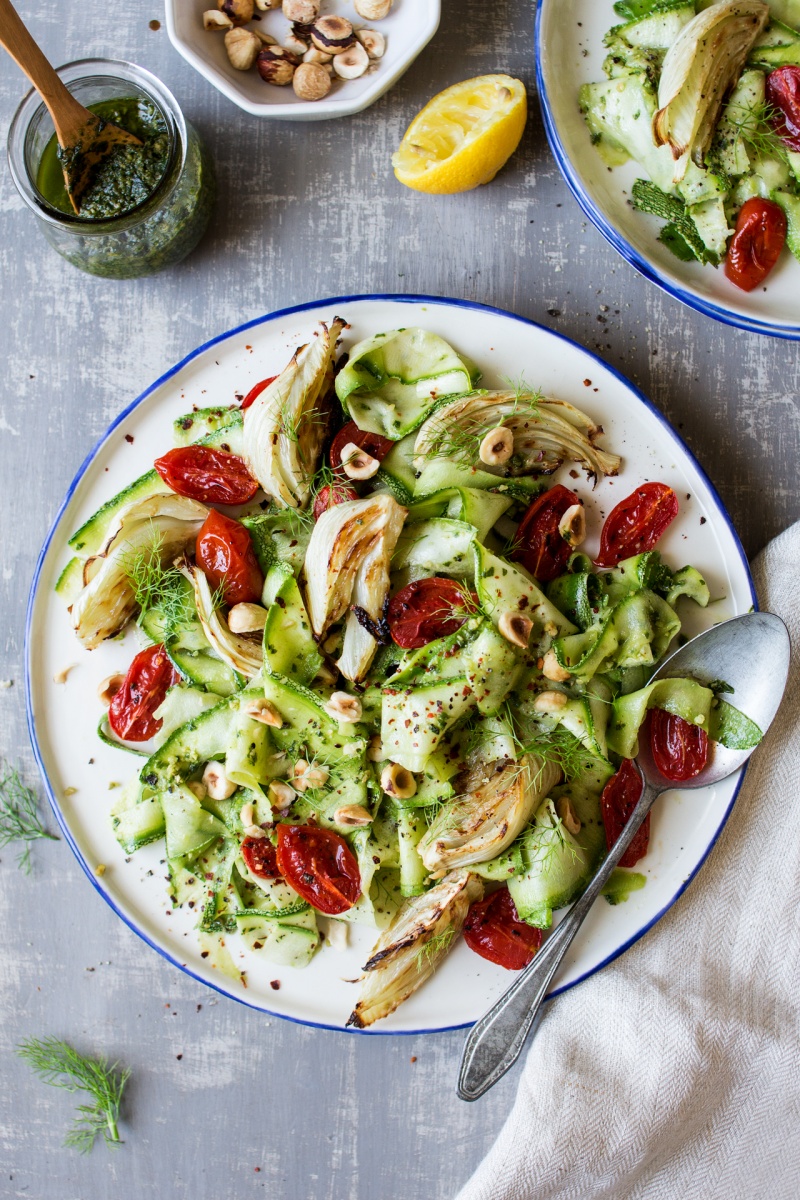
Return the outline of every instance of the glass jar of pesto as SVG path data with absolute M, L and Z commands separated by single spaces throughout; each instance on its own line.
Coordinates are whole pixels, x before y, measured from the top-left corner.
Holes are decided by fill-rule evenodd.
M 100 167 L 75 214 L 65 189 L 52 121 L 37 92 L 27 93 L 12 121 L 8 143 L 9 163 L 16 187 L 37 218 L 47 240 L 63 257 L 85 272 L 109 278 L 131 278 L 155 273 L 182 260 L 198 243 L 209 222 L 215 195 L 214 168 L 199 136 L 185 118 L 170 91 L 149 72 L 133 64 L 110 60 L 82 60 L 59 68 L 58 73 L 72 94 L 86 107 L 137 135 L 142 147 L 122 147 Z

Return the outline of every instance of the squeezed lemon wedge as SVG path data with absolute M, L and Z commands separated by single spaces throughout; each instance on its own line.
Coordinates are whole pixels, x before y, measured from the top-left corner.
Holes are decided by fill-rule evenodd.
M 395 175 L 400 182 L 413 189 L 428 193 L 449 194 L 470 190 L 491 180 L 510 157 L 520 142 L 527 117 L 526 89 L 521 81 L 503 74 L 477 77 L 455 84 L 436 95 L 412 121 L 392 159 Z

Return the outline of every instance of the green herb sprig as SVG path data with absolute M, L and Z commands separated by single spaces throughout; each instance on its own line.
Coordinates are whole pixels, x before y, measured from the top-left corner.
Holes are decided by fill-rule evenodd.
M 91 1103 L 78 1106 L 76 1119 L 63 1144 L 87 1153 L 91 1150 L 97 1137 L 101 1136 L 110 1147 L 121 1143 L 117 1124 L 124 1087 L 130 1075 L 130 1069 L 120 1069 L 119 1063 L 109 1064 L 105 1058 L 92 1058 L 82 1055 L 69 1044 L 54 1037 L 41 1039 L 28 1039 L 17 1047 L 17 1052 L 44 1082 L 73 1093 L 83 1091 L 88 1092 L 92 1099 Z
M 421 945 L 416 953 L 416 960 L 417 970 L 421 972 L 425 967 L 430 965 L 434 958 L 448 950 L 456 935 L 455 929 L 451 925 L 435 934 Z
M 0 849 L 15 840 L 25 844 L 18 858 L 18 865 L 28 875 L 31 870 L 30 844 L 38 839 L 60 840 L 45 827 L 38 810 L 38 797 L 35 791 L 23 782 L 19 770 L 7 764 L 0 763 Z

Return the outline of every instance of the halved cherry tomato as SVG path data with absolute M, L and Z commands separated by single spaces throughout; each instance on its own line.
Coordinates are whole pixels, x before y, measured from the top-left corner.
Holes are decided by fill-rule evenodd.
M 600 552 L 596 564 L 603 567 L 611 567 L 628 557 L 643 553 L 652 549 L 678 514 L 679 508 L 677 497 L 671 488 L 661 483 L 644 483 L 616 506 L 606 519 L 601 534 Z
M 115 734 L 124 740 L 138 742 L 147 741 L 161 729 L 162 721 L 152 715 L 163 701 L 169 688 L 180 678 L 161 643 L 146 648 L 137 654 L 130 665 L 124 681 L 112 699 L 108 714 L 109 725 Z
M 463 625 L 469 614 L 467 608 L 470 602 L 463 590 L 452 579 L 441 577 L 431 577 L 412 582 L 395 594 L 390 601 L 387 612 L 387 620 L 392 638 L 397 645 L 404 649 L 417 649 L 434 640 L 452 634 Z
M 787 221 L 783 209 L 775 202 L 757 197 L 745 201 L 739 212 L 735 231 L 729 245 L 725 261 L 725 273 L 728 279 L 741 289 L 749 292 L 762 283 L 778 261 L 786 239 Z
M 200 530 L 196 542 L 196 560 L 208 578 L 213 589 L 223 585 L 223 597 L 226 604 L 232 605 L 242 602 L 255 602 L 260 600 L 263 586 L 263 576 L 254 553 L 249 533 L 242 524 L 212 509 Z
M 709 739 L 705 730 L 672 713 L 657 708 L 650 711 L 649 722 L 650 746 L 653 759 L 660 773 L 668 780 L 678 782 L 693 778 L 705 768 L 709 754 Z
M 321 488 L 314 501 L 313 510 L 314 521 L 317 521 L 325 511 L 337 505 L 351 500 L 358 499 L 358 494 L 354 487 L 346 483 L 338 481 L 332 485 L 327 485 Z
M 800 152 L 800 68 L 796 65 L 788 65 L 776 69 L 768 74 L 766 82 L 766 103 L 773 116 L 771 123 L 773 130 L 792 151 Z
M 311 825 L 296 825 L 280 824 L 278 830 L 277 865 L 281 873 L 298 894 L 321 913 L 333 915 L 346 911 L 355 904 L 361 893 L 361 880 L 357 861 L 342 837 L 331 830 Z
M 643 783 L 631 759 L 624 759 L 616 774 L 606 783 L 600 799 L 607 846 L 609 851 L 619 838 L 642 793 Z M 618 864 L 623 867 L 631 867 L 648 853 L 650 831 L 650 814 L 649 812 Z
M 280 871 L 277 864 L 277 851 L 268 837 L 260 838 L 247 836 L 241 844 L 241 851 L 245 864 L 253 874 L 260 878 L 268 879 L 280 877 Z
M 517 531 L 512 559 L 520 562 L 539 581 L 548 582 L 563 573 L 572 550 L 571 546 L 562 536 L 558 528 L 561 518 L 568 509 L 579 502 L 578 496 L 572 491 L 561 485 L 556 485 L 532 501 L 523 517 Z
M 210 446 L 191 445 L 172 449 L 154 462 L 154 469 L 176 494 L 205 503 L 232 505 L 242 504 L 252 498 L 258 490 L 259 484 L 250 474 L 243 460 L 234 454 Z
M 521 970 L 530 963 L 542 940 L 542 931 L 520 920 L 513 900 L 506 886 L 486 898 L 471 905 L 464 926 L 464 938 L 470 949 L 486 959 L 509 970 Z
M 251 406 L 255 400 L 278 376 L 273 376 L 265 379 L 256 384 L 246 395 L 240 405 L 240 410 L 245 410 Z
M 329 453 L 330 465 L 334 471 L 340 471 L 342 467 L 342 449 L 349 443 L 353 443 L 372 457 L 380 461 L 388 454 L 395 444 L 393 441 L 376 434 L 361 429 L 351 420 L 342 427 L 333 439 Z

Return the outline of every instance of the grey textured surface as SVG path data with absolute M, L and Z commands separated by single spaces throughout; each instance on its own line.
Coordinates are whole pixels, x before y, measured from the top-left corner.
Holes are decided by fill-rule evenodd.
M 0 172 L 2 381 L 0 387 L 1 678 L 14 680 L 0 695 L 0 751 L 35 777 L 25 729 L 22 680 L 24 606 L 38 548 L 78 464 L 113 417 L 157 375 L 207 337 L 275 307 L 346 292 L 422 292 L 472 298 L 513 310 L 576 338 L 632 378 L 676 424 L 717 485 L 750 555 L 800 514 L 795 476 L 800 460 L 800 370 L 797 345 L 736 332 L 692 313 L 639 278 L 583 219 L 549 155 L 535 101 L 521 149 L 493 184 L 461 197 L 424 197 L 403 189 L 392 176 L 388 160 L 410 117 L 434 91 L 470 75 L 501 68 L 533 84 L 532 7 L 521 0 L 447 0 L 439 35 L 395 89 L 364 114 L 341 122 L 304 126 L 261 122 L 240 112 L 194 73 L 147 23 L 162 16 L 158 4 L 56 6 L 39 0 L 19 6 L 47 53 L 58 62 L 90 55 L 126 57 L 152 70 L 171 87 L 210 145 L 219 169 L 220 201 L 210 234 L 184 266 L 148 280 L 116 284 L 85 277 L 57 257 L 40 238 L 4 167 Z M 127 930 L 90 887 L 62 841 L 35 845 L 33 876 L 21 875 L 8 849 L 0 862 L 0 1054 L 5 1085 L 0 1092 L 0 1195 L 75 1200 L 152 1195 L 200 1200 L 264 1194 L 283 1200 L 448 1200 L 487 1149 L 514 1099 L 513 1072 L 475 1107 L 457 1102 L 453 1090 L 462 1036 L 368 1039 L 306 1029 L 251 1013 L 179 974 Z M 99 1148 L 86 1160 L 60 1147 L 73 1099 L 38 1082 L 12 1053 L 20 1038 L 52 1033 L 126 1061 L 133 1069 L 119 1153 Z M 25 84 L 6 58 L 0 59 L 0 134 L 3 139 Z

